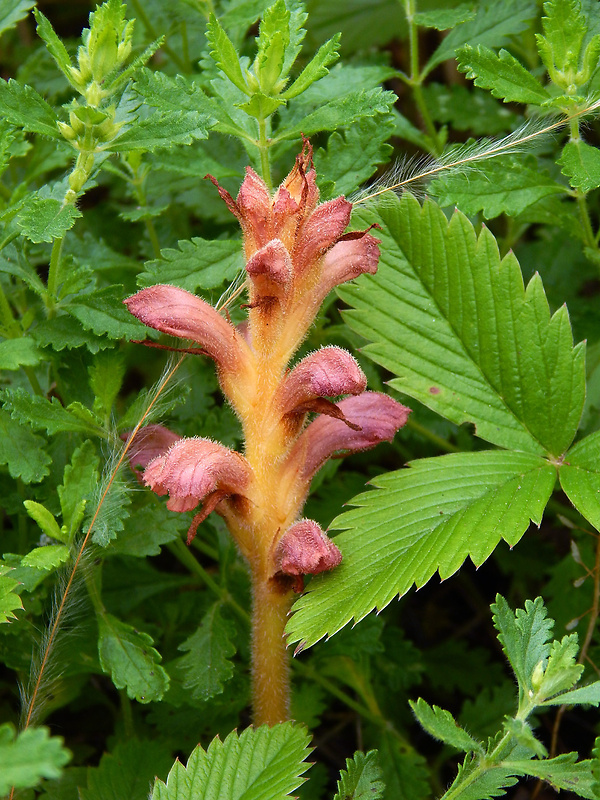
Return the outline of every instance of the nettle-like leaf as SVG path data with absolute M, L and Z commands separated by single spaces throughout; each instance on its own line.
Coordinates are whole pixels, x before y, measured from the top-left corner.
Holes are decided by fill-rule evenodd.
M 561 166 L 561 170 L 570 180 L 571 186 L 584 192 L 588 192 L 600 186 L 600 151 L 581 140 L 566 143 L 560 158 L 556 162 Z
M 205 752 L 200 745 L 191 753 L 186 766 L 177 761 L 169 773 L 166 783 L 156 781 L 151 800 L 243 800 L 283 800 L 305 780 L 301 776 L 311 766 L 304 761 L 310 752 L 309 748 L 310 738 L 304 728 L 288 722 L 270 727 L 248 728 L 239 735 L 234 731 L 222 742 L 216 737 Z
M 75 449 L 70 463 L 65 466 L 63 477 L 63 484 L 57 487 L 57 491 L 60 502 L 65 535 L 68 542 L 72 541 L 83 519 L 87 503 L 98 483 L 98 474 L 99 460 L 92 442 L 88 440 Z
M 193 111 L 157 112 L 146 118 L 136 122 L 101 149 L 111 152 L 128 152 L 135 150 L 153 151 L 157 149 L 169 149 L 177 145 L 190 145 L 194 140 L 207 138 L 209 129 L 212 123 L 211 118 L 206 115 Z
M 578 754 L 574 752 L 560 755 L 550 759 L 512 760 L 508 762 L 513 769 L 523 775 L 544 780 L 551 784 L 557 790 L 564 790 L 572 792 L 581 797 L 597 800 L 597 795 L 593 788 L 592 760 L 588 760 L 577 762 Z
M 484 753 L 483 746 L 458 725 L 451 713 L 437 706 L 431 706 L 421 698 L 416 702 L 410 700 L 410 705 L 417 719 L 423 728 L 433 737 L 462 751 Z
M 172 763 L 172 759 L 163 743 L 149 740 L 129 739 L 118 744 L 112 752 L 103 755 L 98 767 L 87 769 L 87 788 L 80 788 L 77 795 L 81 800 L 146 800 L 157 775 L 166 775 Z
M 114 685 L 119 689 L 125 688 L 129 697 L 143 703 L 161 700 L 169 686 L 169 676 L 160 664 L 161 656 L 153 646 L 153 640 L 147 633 L 137 630 L 107 612 L 98 617 L 99 634 L 98 651 L 101 668 L 111 675 Z
M 13 611 L 23 608 L 22 602 L 19 596 L 13 590 L 20 584 L 10 576 L 11 568 L 4 565 L 0 565 L 0 624 L 9 622 L 12 619 L 17 618 Z
M 494 625 L 498 631 L 498 638 L 517 679 L 521 693 L 527 692 L 531 687 L 531 679 L 538 662 L 545 662 L 551 650 L 551 638 L 555 620 L 548 617 L 542 598 L 538 597 L 535 601 L 527 600 L 524 609 L 518 609 L 514 613 L 502 595 L 497 595 L 495 604 L 491 606 Z
M 528 22 L 536 16 L 536 4 L 530 0 L 506 0 L 500 4 L 492 0 L 487 0 L 479 5 L 475 17 L 454 28 L 444 39 L 427 63 L 423 71 L 426 75 L 438 65 L 444 61 L 453 57 L 457 48 L 470 44 L 478 44 L 490 47 L 501 47 L 508 43 L 509 37 L 526 29 Z
M 26 337 L 10 339 L 0 342 L 0 370 L 14 370 L 18 369 L 22 366 L 37 366 L 43 357 L 43 354 L 33 339 Z
M 464 3 L 452 8 L 445 9 L 440 8 L 429 11 L 417 12 L 414 16 L 414 20 L 418 26 L 433 28 L 437 30 L 447 30 L 455 27 L 471 19 L 475 16 L 475 12 L 470 4 Z
M 473 79 L 476 86 L 490 90 L 494 97 L 501 98 L 506 102 L 516 102 L 530 104 L 542 105 L 550 98 L 550 94 L 541 84 L 514 56 L 504 49 L 500 50 L 498 54 L 488 48 L 481 45 L 475 47 L 467 45 L 457 50 L 458 69 L 466 74 L 466 78 Z
M 341 514 L 330 527 L 344 530 L 335 540 L 343 554 L 343 561 L 336 570 L 312 580 L 305 595 L 296 602 L 293 615 L 286 628 L 292 640 L 310 646 L 324 636 L 332 635 L 354 618 L 358 621 L 375 608 L 382 609 L 397 595 L 404 595 L 412 586 L 421 587 L 438 571 L 442 580 L 452 575 L 469 556 L 477 567 L 484 562 L 503 538 L 511 547 L 518 542 L 532 519 L 538 526 L 556 480 L 556 469 L 544 459 L 532 454 L 506 451 L 485 451 L 460 453 L 413 462 L 408 468 L 377 477 L 371 482 L 378 489 L 355 497 L 351 503 L 359 507 Z
M 531 165 L 522 159 L 511 157 L 494 159 L 487 164 L 485 171 L 472 171 L 450 175 L 434 180 L 430 186 L 430 192 L 438 201 L 441 206 L 456 205 L 463 213 L 471 215 L 482 212 L 486 219 L 491 219 L 503 213 L 514 217 L 544 197 L 555 194 L 566 194 L 566 187 L 555 181 L 547 172 L 535 167 L 535 159 L 530 159 Z
M 75 223 L 76 219 L 83 215 L 74 205 L 65 205 L 59 200 L 52 197 L 42 197 L 37 194 L 32 194 L 25 202 L 17 217 L 17 222 L 24 236 L 34 243 L 50 242 L 57 238 L 61 238 Z
M 455 423 L 473 422 L 478 436 L 500 446 L 537 454 L 561 456 L 572 442 L 582 413 L 585 391 L 583 343 L 574 347 L 567 310 L 564 306 L 551 317 L 539 275 L 535 275 L 525 290 L 519 265 L 512 252 L 500 260 L 495 237 L 485 227 L 477 237 L 470 221 L 458 211 L 449 221 L 435 204 L 428 200 L 422 208 L 412 195 L 405 194 L 401 200 L 388 199 L 377 214 L 360 212 L 360 221 L 380 222 L 382 245 L 378 273 L 359 285 L 340 288 L 339 295 L 354 308 L 344 315 L 351 327 L 371 342 L 362 351 L 399 377 L 390 382 L 394 388 L 414 398 Z M 393 302 L 394 314 L 388 311 Z
M 55 397 L 49 400 L 42 396 L 30 394 L 22 389 L 6 389 L 0 397 L 6 410 L 11 412 L 13 418 L 21 422 L 27 422 L 35 429 L 40 430 L 44 429 L 51 435 L 65 431 L 82 433 L 94 436 L 102 435 L 102 430 L 89 410 L 77 402 L 71 403 L 67 408 L 63 407 Z
M 576 508 L 596 529 L 600 531 L 600 432 L 596 432 L 579 441 L 566 455 L 559 469 L 559 475 L 562 489 Z
M 20 84 L 11 78 L 8 82 L 0 80 L 0 116 L 17 127 L 32 133 L 36 133 L 62 140 L 57 124 L 57 118 L 53 109 L 32 87 Z
M 341 771 L 334 800 L 382 800 L 385 790 L 385 786 L 381 779 L 382 773 L 378 763 L 377 751 L 373 750 L 364 754 L 358 751 L 352 759 L 346 759 L 346 770 Z
M 177 661 L 177 669 L 182 675 L 182 683 L 185 689 L 191 690 L 191 696 L 195 699 L 204 701 L 222 692 L 224 683 L 233 676 L 234 666 L 230 659 L 237 651 L 233 641 L 235 637 L 235 626 L 221 615 L 221 603 L 215 603 L 204 615 L 200 627 L 177 648 L 187 654 Z
M 44 778 L 54 779 L 59 777 L 63 767 L 70 759 L 70 752 L 64 748 L 62 737 L 51 737 L 47 728 L 28 728 L 17 735 L 12 724 L 6 723 L 0 726 L 0 795 L 7 795 L 13 785 L 16 789 L 34 787 Z
M 287 100 L 291 99 L 303 93 L 309 86 L 329 73 L 329 68 L 339 57 L 339 51 L 341 34 L 338 33 L 333 37 L 322 45 L 311 60 L 292 84 L 286 91 L 282 93 L 282 97 Z
M 125 361 L 122 353 L 116 350 L 100 352 L 89 369 L 89 383 L 94 395 L 94 409 L 98 414 L 110 415 L 114 402 L 121 388 L 125 372 Z
M 79 320 L 83 327 L 98 335 L 105 335 L 112 339 L 143 339 L 148 332 L 145 326 L 141 325 L 127 310 L 122 302 L 125 295 L 124 288 L 118 284 L 94 291 L 87 294 L 79 294 L 67 303 L 62 304 L 63 309 Z
M 150 286 L 157 283 L 174 285 L 193 293 L 200 289 L 211 289 L 221 286 L 225 281 L 232 282 L 242 266 L 242 242 L 237 240 L 206 240 L 199 237 L 195 237 L 190 240 L 178 241 L 178 249 L 168 248 L 162 250 L 160 259 L 146 262 L 144 271 L 138 276 L 138 285 L 142 287 Z
M 33 433 L 28 425 L 11 418 L 10 413 L 5 409 L 0 409 L 0 464 L 7 464 L 9 473 L 14 478 L 20 478 L 25 483 L 35 483 L 40 481 L 49 474 L 49 466 L 53 461 L 44 448 L 47 443 L 45 439 Z

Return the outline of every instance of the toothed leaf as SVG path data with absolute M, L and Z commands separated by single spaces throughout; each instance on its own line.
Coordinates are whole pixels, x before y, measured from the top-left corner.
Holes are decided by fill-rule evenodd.
M 18 789 L 36 786 L 43 778 L 54 779 L 60 777 L 64 765 L 70 760 L 71 754 L 64 747 L 62 737 L 51 737 L 48 729 L 44 727 L 36 728 L 30 727 L 17 735 L 12 723 L 5 723 L 0 728 L 0 795 L 7 795 L 13 786 Z
M 481 744 L 474 739 L 462 728 L 458 724 L 450 712 L 436 706 L 431 706 L 421 698 L 417 702 L 409 701 L 412 710 L 422 727 L 433 737 L 460 750 L 467 752 L 475 752 L 483 754 L 484 750 Z
M 16 618 L 14 611 L 23 608 L 21 598 L 13 591 L 20 583 L 9 575 L 13 569 L 4 565 L 0 565 L 0 624 L 7 623 Z
M 600 186 L 600 150 L 579 140 L 566 144 L 560 157 L 557 162 L 561 166 L 561 170 L 570 180 L 571 186 L 584 192 L 588 192 Z
M 515 102 L 542 105 L 550 98 L 550 94 L 532 74 L 517 59 L 504 49 L 500 50 L 498 54 L 482 45 L 475 47 L 467 45 L 457 51 L 458 66 L 459 70 L 465 73 L 467 78 L 473 79 L 476 86 L 490 90 L 494 97 L 501 98 L 506 102 Z
M 377 751 L 372 750 L 364 754 L 357 751 L 352 759 L 346 759 L 346 769 L 341 771 L 334 800 L 381 800 L 384 796 L 385 786 L 381 779 L 382 773 L 378 763 Z

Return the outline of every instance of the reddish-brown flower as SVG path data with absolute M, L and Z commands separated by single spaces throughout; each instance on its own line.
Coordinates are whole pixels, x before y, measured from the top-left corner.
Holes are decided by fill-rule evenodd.
M 294 591 L 301 592 L 303 588 L 303 576 L 309 574 L 315 574 L 333 569 L 341 563 L 342 555 L 339 549 L 326 535 L 316 521 L 304 519 L 297 522 L 288 529 L 278 543 L 274 555 L 274 562 L 276 573 L 297 577 L 293 584 Z

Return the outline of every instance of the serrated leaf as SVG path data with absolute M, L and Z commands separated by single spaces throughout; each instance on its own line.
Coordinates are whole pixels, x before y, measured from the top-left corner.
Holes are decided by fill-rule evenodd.
M 547 0 L 544 4 L 545 15 L 542 19 L 542 26 L 545 35 L 535 34 L 540 55 L 546 66 L 552 72 L 553 68 L 563 73 L 572 73 L 577 71 L 582 47 L 588 28 L 585 17 L 581 11 L 581 5 L 579 0 Z
M 596 529 L 600 531 L 600 460 L 598 456 L 600 445 L 600 432 L 596 432 L 581 440 L 568 452 L 559 468 L 559 476 L 562 489 L 575 507 Z
M 391 119 L 384 122 L 371 118 L 364 118 L 346 130 L 343 135 L 338 132 L 332 133 L 327 142 L 327 150 L 317 149 L 314 157 L 316 172 L 320 179 L 335 181 L 335 193 L 348 195 L 371 177 L 378 166 L 388 161 L 393 148 L 384 142 L 394 134 L 394 124 Z
M 350 502 L 358 507 L 339 516 L 330 527 L 344 530 L 335 540 L 343 554 L 343 561 L 335 571 L 312 579 L 307 592 L 295 603 L 293 616 L 286 627 L 292 641 L 300 641 L 310 646 L 326 635 L 332 635 L 354 618 L 358 621 L 373 609 L 382 609 L 397 595 L 404 595 L 413 584 L 421 588 L 438 570 L 443 580 L 453 574 L 469 556 L 476 565 L 483 563 L 502 538 L 511 546 L 518 542 L 532 520 L 538 525 L 554 485 L 556 472 L 544 459 L 524 453 L 497 451 L 459 453 L 413 462 L 409 468 L 375 478 L 372 482 L 378 489 L 358 496 Z
M 537 665 L 547 660 L 551 647 L 551 637 L 554 621 L 547 617 L 547 611 L 540 596 L 535 601 L 525 600 L 525 609 L 518 609 L 514 613 L 509 607 L 505 599 L 499 593 L 492 607 L 494 625 L 499 633 L 498 638 L 517 678 L 521 694 L 531 690 L 531 679 Z
M 166 784 L 161 781 L 156 782 L 151 800 L 243 800 L 283 800 L 304 781 L 300 776 L 311 766 L 303 760 L 308 756 L 310 739 L 305 729 L 288 722 L 269 727 L 248 728 L 239 735 L 234 731 L 222 742 L 216 737 L 205 752 L 199 744 L 192 752 L 186 766 L 177 761 L 169 773 Z
M 282 0 L 278 0 L 274 4 L 269 6 L 264 12 L 259 27 L 259 35 L 256 40 L 258 48 L 253 68 L 262 92 L 268 94 L 272 92 L 278 80 L 287 76 L 283 74 L 285 54 L 290 41 L 290 12 Z
M 69 204 L 65 205 L 60 201 L 51 197 L 41 197 L 37 195 L 32 195 L 25 202 L 17 217 L 17 222 L 23 233 L 33 243 L 50 242 L 57 238 L 62 238 L 66 232 L 75 224 L 75 220 L 83 215 L 75 206 Z
M 33 339 L 26 337 L 20 337 L 22 338 L 10 339 L 0 342 L 0 369 L 11 370 L 15 370 L 22 366 L 34 366 L 38 364 L 43 357 L 43 353 L 39 349 Z
M 224 30 L 214 15 L 215 14 L 211 14 L 207 28 L 206 34 L 208 42 L 212 48 L 210 54 L 217 65 L 232 83 L 245 94 L 249 95 L 250 93 L 241 69 L 238 53 Z
M 82 419 L 61 405 L 58 399 L 54 397 L 50 400 L 38 395 L 32 395 L 22 389 L 9 390 L 4 391 L 0 397 L 4 403 L 4 408 L 11 412 L 13 418 L 22 422 L 26 422 L 37 430 L 45 430 L 52 435 L 64 431 L 78 432 L 96 436 L 102 434 L 102 430 L 96 426 L 90 421 Z
M 40 528 L 46 535 L 59 541 L 64 542 L 65 538 L 54 516 L 46 507 L 41 504 L 31 500 L 25 500 L 23 503 L 29 516 L 37 523 Z
M 234 666 L 230 659 L 237 651 L 233 641 L 235 634 L 235 627 L 221 615 L 221 603 L 216 603 L 206 612 L 198 629 L 177 648 L 187 654 L 177 661 L 177 669 L 182 675 L 182 684 L 185 689 L 191 690 L 191 695 L 194 699 L 205 701 L 222 692 L 224 683 L 233 676 Z
M 501 98 L 506 102 L 516 102 L 530 104 L 542 105 L 550 98 L 550 94 L 541 84 L 514 56 L 504 49 L 500 50 L 498 54 L 482 45 L 475 47 L 467 45 L 457 51 L 458 69 L 466 74 L 466 78 L 473 79 L 476 86 L 490 90 L 494 97 Z
M 212 289 L 220 286 L 225 282 L 231 282 L 243 266 L 241 241 L 235 240 L 206 240 L 199 237 L 195 237 L 190 240 L 178 241 L 178 249 L 168 248 L 161 250 L 161 259 L 146 262 L 138 278 L 138 284 L 142 287 L 163 283 L 174 285 L 193 293 L 200 289 Z
M 590 684 L 561 694 L 556 697 L 544 701 L 541 705 L 546 706 L 568 704 L 566 705 L 585 704 L 596 706 L 600 705 L 600 680 Z
M 0 116 L 14 125 L 27 131 L 53 137 L 62 140 L 57 125 L 57 118 L 53 109 L 31 86 L 24 86 L 12 79 L 7 82 L 0 79 Z
M 151 636 L 144 632 L 137 630 L 107 612 L 98 617 L 99 634 L 98 651 L 101 666 L 103 671 L 110 674 L 114 684 L 119 689 L 126 689 L 128 697 L 143 703 L 161 700 L 169 686 L 169 676 L 160 664 L 161 656 L 154 648 Z
M 453 8 L 439 8 L 429 11 L 417 12 L 414 16 L 414 21 L 418 26 L 430 28 L 434 28 L 437 30 L 445 30 L 453 28 L 471 19 L 475 16 L 475 12 L 470 4 L 463 3 Z
M 388 800 L 427 800 L 431 797 L 430 772 L 424 757 L 411 747 L 389 732 L 383 732 L 378 742 L 378 755 L 386 791 L 384 796 Z
M 143 339 L 148 330 L 142 325 L 127 310 L 123 303 L 124 295 L 123 286 L 115 285 L 77 296 L 63 305 L 64 310 L 79 320 L 83 327 L 98 335 L 105 335 L 112 339 Z
M 593 790 L 592 760 L 577 762 L 578 753 L 566 753 L 550 759 L 515 760 L 511 759 L 507 762 L 507 766 L 523 775 L 534 777 L 547 781 L 557 790 L 563 789 L 574 793 L 581 797 L 597 800 L 597 795 Z
M 571 689 L 581 676 L 584 667 L 576 662 L 578 651 L 578 639 L 577 634 L 571 634 L 563 637 L 562 641 L 554 641 L 548 658 L 548 662 L 544 670 L 543 676 L 536 691 L 536 697 L 541 701 Z
M 61 507 L 63 523 L 66 528 L 67 541 L 71 541 L 78 529 L 83 519 L 86 505 L 98 483 L 98 472 L 99 460 L 92 442 L 88 440 L 82 444 L 74 451 L 70 463 L 65 466 L 63 477 L 63 484 L 56 487 Z
M 62 41 L 57 35 L 48 19 L 36 7 L 33 12 L 36 22 L 36 32 L 45 43 L 48 51 L 52 56 L 63 73 L 69 79 L 72 65 L 70 57 Z
M 20 478 L 26 484 L 40 482 L 49 472 L 49 466 L 53 461 L 45 450 L 46 442 L 43 438 L 33 433 L 29 426 L 25 426 L 11 418 L 7 410 L 0 408 L 0 464 L 7 464 L 10 475 L 14 478 Z
M 123 354 L 115 350 L 100 353 L 88 369 L 90 387 L 95 395 L 94 410 L 106 416 L 110 416 L 113 405 L 122 384 L 125 373 L 125 364 Z
M 477 237 L 471 223 L 458 211 L 449 221 L 435 204 L 428 200 L 422 208 L 412 195 L 405 194 L 400 201 L 390 197 L 376 214 L 360 212 L 360 222 L 378 222 L 383 226 L 377 237 L 383 240 L 378 272 L 357 286 L 348 285 L 337 291 L 353 309 L 344 314 L 349 326 L 373 343 L 362 349 L 364 353 L 399 376 L 390 384 L 456 423 L 474 422 L 477 435 L 497 445 L 540 454 L 562 455 L 574 438 L 584 403 L 584 352 L 581 344 L 573 348 L 569 317 L 564 306 L 551 317 L 540 278 L 535 275 L 525 291 L 518 263 L 511 252 L 501 261 L 494 237 L 486 228 Z M 394 303 L 394 314 L 387 311 Z
M 397 97 L 391 92 L 377 88 L 350 93 L 340 98 L 329 101 L 316 110 L 308 114 L 295 125 L 277 130 L 274 141 L 295 138 L 302 134 L 309 136 L 321 131 L 332 131 L 342 127 L 349 126 L 364 118 L 389 113 Z
M 138 120 L 125 131 L 102 148 L 110 152 L 129 152 L 133 150 L 153 151 L 157 149 L 169 149 L 177 145 L 190 145 L 194 140 L 207 138 L 209 129 L 211 125 L 211 118 L 198 112 L 178 111 L 174 112 L 157 112 L 142 120 Z
M 427 105 L 434 120 L 444 123 L 448 123 L 457 130 L 469 131 L 471 136 L 488 136 L 515 129 L 521 121 L 518 115 L 496 100 L 486 91 L 455 84 L 448 86 L 440 83 L 430 82 L 423 90 Z
M 48 320 L 44 320 L 31 330 L 32 337 L 43 347 L 50 347 L 59 352 L 66 348 L 71 349 L 85 346 L 90 352 L 95 354 L 104 348 L 112 347 L 114 343 L 109 339 L 100 337 L 84 329 L 78 320 L 66 314 Z
M 238 105 L 237 107 L 244 111 L 246 114 L 259 120 L 263 120 L 275 112 L 278 108 L 284 104 L 284 101 L 278 97 L 271 97 L 259 92 L 255 92 L 249 101 Z
M 63 767 L 70 759 L 71 755 L 64 747 L 62 737 L 51 737 L 48 728 L 28 728 L 17 735 L 13 725 L 5 722 L 0 728 L 0 795 L 8 794 L 12 786 L 18 789 L 36 786 L 43 778 L 54 779 L 59 778 Z
M 17 618 L 13 612 L 18 609 L 22 609 L 23 605 L 20 596 L 13 591 L 20 583 L 9 575 L 13 568 L 0 564 L 0 624 L 7 623 L 12 619 Z
M 306 91 L 309 86 L 323 77 L 328 74 L 330 65 L 334 63 L 339 57 L 339 51 L 341 34 L 337 33 L 330 39 L 322 45 L 300 74 L 287 90 L 281 94 L 281 97 L 287 100 L 294 98 Z
M 157 775 L 166 775 L 172 762 L 171 754 L 161 741 L 129 739 L 118 744 L 112 752 L 104 753 L 98 767 L 87 769 L 87 788 L 80 788 L 78 796 L 81 800 L 142 800 L 147 800 L 149 789 Z
M 464 729 L 460 727 L 450 712 L 437 706 L 431 706 L 420 697 L 417 702 L 409 701 L 412 710 L 422 727 L 433 737 L 460 750 L 467 752 L 477 752 L 483 755 L 484 750 L 481 744 L 470 736 Z
M 381 780 L 382 773 L 378 763 L 377 750 L 372 750 L 364 754 L 357 751 L 352 759 L 346 759 L 346 770 L 341 771 L 334 800 L 381 800 L 384 796 L 385 786 Z
M 422 73 L 426 75 L 439 64 L 446 60 L 454 57 L 456 49 L 468 44 L 478 44 L 488 47 L 501 47 L 508 43 L 509 37 L 526 29 L 530 20 L 536 16 L 536 4 L 530 0 L 505 0 L 501 4 L 491 0 L 487 0 L 478 6 L 476 16 L 453 29 L 444 39 L 427 63 Z
M 70 554 L 69 549 L 66 545 L 61 544 L 59 545 L 48 545 L 35 548 L 22 558 L 22 565 L 40 570 L 47 571 L 53 570 L 63 563 L 68 560 Z
M 173 541 L 179 537 L 183 531 L 189 527 L 189 522 L 183 516 L 178 526 L 179 518 L 174 518 L 173 513 L 167 510 L 165 505 L 156 506 L 143 508 L 131 514 L 124 522 L 122 533 L 111 544 L 111 552 L 139 557 L 160 555 L 162 545 Z
M 562 153 L 557 162 L 561 167 L 561 171 L 569 178 L 572 186 L 584 192 L 588 192 L 600 186 L 600 151 L 581 140 L 568 142 L 563 149 Z
M 35 0 L 4 0 L 0 5 L 0 35 L 5 31 L 15 27 L 16 24 L 27 16 L 29 11 L 35 4 Z
M 130 513 L 131 496 L 129 488 L 123 479 L 117 476 L 113 476 L 110 484 L 105 491 L 101 489 L 91 505 L 90 510 L 98 508 L 98 513 L 95 518 L 92 530 L 92 541 L 102 547 L 107 547 L 111 541 L 115 539 L 118 533 L 124 529 L 124 525 Z
M 510 156 L 493 159 L 486 163 L 485 170 L 451 174 L 434 180 L 429 187 L 429 191 L 437 200 L 441 206 L 455 205 L 465 214 L 472 215 L 482 212 L 485 219 L 491 219 L 503 213 L 509 216 L 516 216 L 544 197 L 556 194 L 565 194 L 567 189 L 551 177 L 548 172 L 536 168 L 534 159 L 531 167 L 524 160 Z

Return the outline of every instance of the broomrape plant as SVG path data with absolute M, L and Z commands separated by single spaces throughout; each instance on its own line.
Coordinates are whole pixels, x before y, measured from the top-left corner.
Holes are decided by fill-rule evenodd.
M 0 162 L 0 489 L 3 524 L 0 569 L 0 708 L 0 795 L 47 800 L 235 800 L 358 798 L 480 800 L 530 789 L 534 797 L 545 783 L 584 798 L 600 798 L 598 749 L 600 569 L 600 470 L 598 281 L 600 157 L 595 142 L 600 90 L 600 11 L 591 0 L 513 0 L 418 7 L 415 0 L 350 3 L 342 16 L 335 0 L 106 2 L 94 8 L 78 41 L 58 35 L 79 25 L 74 3 L 47 18 L 32 0 L 1 0 Z M 422 730 L 443 744 L 436 752 L 422 738 Z M 498 661 L 496 635 L 511 674 Z

